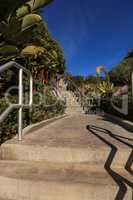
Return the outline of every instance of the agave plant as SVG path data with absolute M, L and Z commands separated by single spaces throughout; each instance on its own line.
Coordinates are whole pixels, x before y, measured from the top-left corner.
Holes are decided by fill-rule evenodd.
M 101 95 L 102 96 L 109 96 L 113 93 L 114 89 L 114 84 L 109 82 L 104 81 L 100 83 L 97 87 L 97 89 Z

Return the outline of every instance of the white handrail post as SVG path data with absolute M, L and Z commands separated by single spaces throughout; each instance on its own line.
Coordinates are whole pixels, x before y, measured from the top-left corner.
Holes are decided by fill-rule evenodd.
M 33 103 L 33 78 L 31 74 L 30 77 L 30 99 L 29 106 L 32 107 Z
M 30 121 L 30 125 L 32 122 L 31 115 L 32 111 L 33 101 L 33 78 L 31 74 L 30 77 L 30 92 L 29 96 L 30 95 L 29 107 Z
M 22 135 L 23 121 L 23 112 L 22 114 L 23 110 L 23 69 L 20 69 L 19 72 L 19 107 L 20 105 L 18 116 L 18 140 L 21 141 L 22 139 Z
M 6 109 L 0 116 L 0 124 L 5 118 L 6 120 L 7 115 L 15 109 L 19 109 L 18 114 L 18 140 L 21 141 L 22 139 L 23 122 L 23 107 L 26 106 L 22 104 L 24 103 L 23 100 L 23 72 L 29 76 L 30 78 L 30 98 L 28 106 L 31 110 L 32 112 L 33 98 L 33 79 L 32 75 L 29 70 L 28 70 L 19 64 L 15 62 L 11 61 L 12 62 L 9 62 L 1 66 L 0 67 L 0 73 L 4 72 L 4 71 L 9 69 L 13 67 L 17 68 L 19 71 L 19 88 L 18 95 L 19 99 L 17 104 L 13 104 Z

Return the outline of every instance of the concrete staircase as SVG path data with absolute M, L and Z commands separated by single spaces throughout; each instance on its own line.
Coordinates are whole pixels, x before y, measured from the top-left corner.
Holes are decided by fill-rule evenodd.
M 69 92 L 71 91 L 66 91 L 66 104 L 67 108 L 66 109 L 66 113 L 71 114 L 76 114 L 77 113 L 82 114 L 84 112 L 81 106 L 77 101 L 73 94 L 74 93 Z
M 87 115 L 77 113 L 77 114 L 68 116 L 45 126 L 26 135 L 25 136 L 23 142 L 18 142 L 15 138 L 2 145 L 1 150 L 0 173 L 0 199 L 3 200 L 132 200 L 132 192 L 131 187 L 126 182 L 127 191 L 123 196 L 125 181 L 121 178 L 120 178 L 119 183 L 113 178 L 113 173 L 117 177 L 123 177 L 130 182 L 133 183 L 133 178 L 131 173 L 125 169 L 125 164 L 131 154 L 132 149 L 124 144 L 114 139 L 111 135 L 107 135 L 106 133 L 102 133 L 103 137 L 117 148 L 117 151 L 112 159 L 108 172 L 103 166 L 107 164 L 106 162 L 111 159 L 109 156 L 112 148 L 89 131 L 86 128 L 89 123 L 100 127 L 107 128 L 124 139 L 125 136 L 132 145 L 133 136 L 129 132 L 118 126 L 106 121 L 102 117 L 96 116 L 85 116 Z M 100 135 L 97 130 L 96 134 Z M 111 176 L 110 170 L 113 172 Z
M 95 164 L 90 163 L 92 165 L 86 164 L 65 164 L 40 162 L 14 161 L 0 162 L 0 186 L 1 184 L 0 195 L 3 197 L 18 200 L 16 199 L 23 200 L 21 199 L 32 200 L 37 200 L 35 199 L 44 200 L 78 200 L 85 199 L 83 200 L 100 199 L 98 200 L 107 199 L 105 200 L 111 199 L 113 200 L 117 192 L 118 188 L 114 183 L 112 179 L 103 171 L 102 166 L 100 167 Z M 130 200 L 131 194 L 127 194 L 129 195 L 125 198 Z
M 78 113 L 80 114 L 84 113 L 83 109 L 76 99 L 76 98 L 72 92 L 67 90 L 66 87 L 66 85 L 62 79 L 59 84 L 59 86 L 58 91 L 59 95 L 61 98 L 66 100 L 66 113 L 69 114 L 74 114 Z

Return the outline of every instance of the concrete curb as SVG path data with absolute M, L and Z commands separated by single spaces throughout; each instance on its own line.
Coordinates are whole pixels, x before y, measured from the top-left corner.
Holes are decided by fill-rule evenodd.
M 23 129 L 23 135 L 30 133 L 37 130 L 37 129 L 42 128 L 42 127 L 47 125 L 60 119 L 62 119 L 68 116 L 68 114 L 64 114 L 62 115 L 61 115 L 48 119 L 34 124 L 30 125 Z
M 64 115 L 60 115 L 46 120 L 33 124 L 28 126 L 23 129 L 23 136 L 25 136 L 25 135 L 37 130 L 38 129 L 43 127 L 44 126 L 51 124 L 51 123 L 56 121 L 60 119 L 62 119 L 70 115 L 66 114 L 62 114 Z M 10 141 L 14 141 L 15 140 L 16 141 L 18 137 L 18 135 L 15 135 L 14 137 L 6 141 L 2 144 L 1 143 L 0 149 L 2 145 L 8 143 L 10 143 Z
M 69 116 L 68 114 L 65 114 L 61 115 L 45 120 L 38 123 L 32 124 L 34 125 L 30 125 L 23 129 L 24 133 L 23 132 L 23 136 L 37 130 L 38 128 L 42 128 L 44 126 L 51 124 L 51 123 L 56 121 L 60 119 L 62 119 Z M 18 136 L 17 135 L 11 139 L 8 140 L 2 144 L 1 143 L 0 150 L 0 161 L 2 158 L 2 146 L 5 144 L 9 144 L 17 140 Z

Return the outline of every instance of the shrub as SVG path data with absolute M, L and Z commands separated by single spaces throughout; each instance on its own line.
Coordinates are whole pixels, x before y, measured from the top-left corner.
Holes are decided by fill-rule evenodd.
M 44 105 L 46 104 L 42 104 L 38 106 L 33 106 L 32 111 L 31 113 L 29 110 L 30 109 L 24 109 L 23 114 L 23 128 L 29 125 L 30 124 L 36 123 L 50 118 L 64 113 L 65 109 L 65 105 L 64 102 L 58 100 L 55 104 L 47 106 Z M 18 122 L 17 124 L 18 118 L 18 111 L 16 110 L 10 114 L 9 115 L 6 120 L 3 121 L 5 122 L 0 123 L 0 144 L 11 138 L 15 135 L 17 134 L 18 130 Z M 7 108 L 7 104 L 6 104 L 4 99 L 1 99 L 0 102 L 0 107 L 1 113 Z

